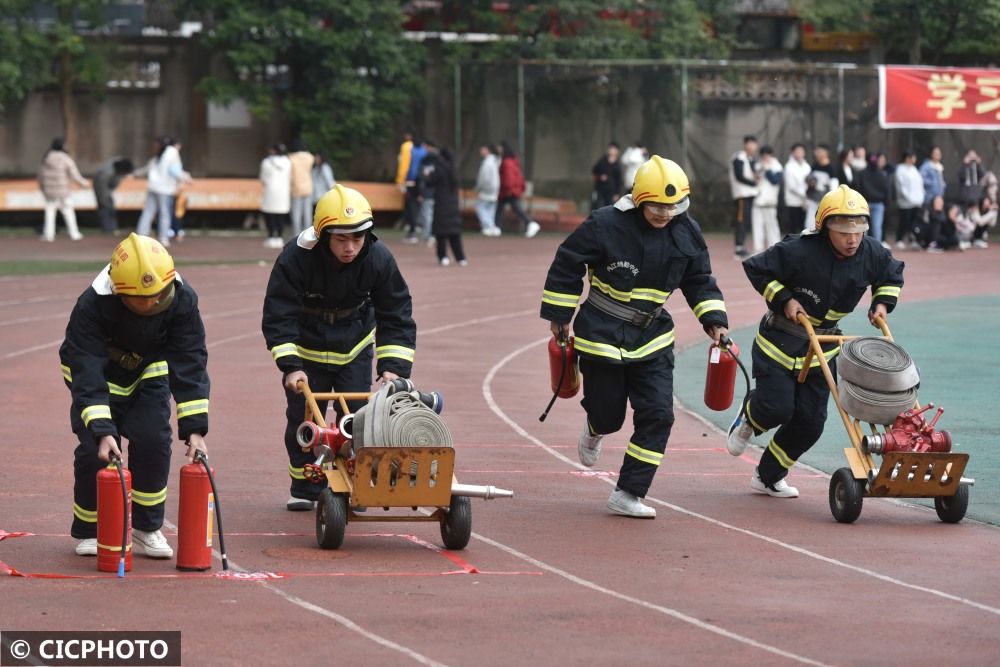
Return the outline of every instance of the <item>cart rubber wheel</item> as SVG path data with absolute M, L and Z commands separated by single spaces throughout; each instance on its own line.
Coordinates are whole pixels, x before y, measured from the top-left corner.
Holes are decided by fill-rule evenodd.
M 846 466 L 837 470 L 831 478 L 829 489 L 829 503 L 832 515 L 839 523 L 852 523 L 860 516 L 863 503 L 865 481 L 855 478 L 851 469 Z
M 316 525 L 316 535 L 319 546 L 324 549 L 338 549 L 343 543 L 347 521 L 347 500 L 344 494 L 335 493 L 327 487 L 322 492 L 317 504 Z
M 934 498 L 935 509 L 940 520 L 946 523 L 959 523 L 965 516 L 969 501 L 969 486 L 960 484 L 953 496 Z
M 445 547 L 451 550 L 463 550 L 469 542 L 472 530 L 472 524 L 471 503 L 469 498 L 464 496 L 452 496 L 450 506 L 447 513 L 442 517 L 440 524 L 442 540 Z

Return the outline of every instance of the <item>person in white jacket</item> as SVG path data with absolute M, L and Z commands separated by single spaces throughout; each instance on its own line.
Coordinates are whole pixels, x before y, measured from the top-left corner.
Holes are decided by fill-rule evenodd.
M 754 135 L 746 135 L 743 139 L 743 149 L 737 152 L 732 156 L 729 171 L 729 178 L 732 197 L 734 201 L 735 211 L 733 224 L 734 230 L 734 253 L 737 258 L 743 258 L 749 254 L 745 247 L 745 238 L 747 229 L 752 223 L 752 211 L 754 199 L 758 192 L 757 174 L 755 156 L 759 143 Z
M 800 233 L 805 228 L 807 204 L 807 187 L 806 180 L 813 169 L 806 159 L 806 149 L 802 143 L 797 143 L 792 146 L 788 160 L 784 167 L 784 201 L 787 211 L 787 232 L 794 234 Z
M 493 237 L 500 236 L 501 232 L 495 223 L 495 219 L 500 183 L 500 176 L 499 172 L 500 158 L 495 146 L 486 144 L 480 147 L 480 153 L 482 160 L 477 175 L 475 186 L 477 197 L 475 208 L 476 214 L 481 226 L 481 233 L 485 236 Z
M 640 166 L 649 159 L 648 149 L 639 141 L 636 141 L 624 150 L 619 160 L 623 173 L 623 186 L 624 190 L 623 194 L 630 194 L 632 190 L 636 174 Z
M 903 160 L 896 168 L 893 176 L 899 211 L 899 221 L 896 233 L 896 249 L 905 249 L 907 238 L 913 240 L 913 232 L 920 215 L 924 200 L 924 181 L 916 166 L 916 154 L 910 150 L 903 154 Z
M 268 156 L 263 159 L 260 166 L 259 177 L 262 187 L 261 211 L 264 215 L 269 237 L 264 242 L 265 247 L 281 249 L 283 244 L 282 232 L 286 221 L 289 217 L 291 206 L 292 163 L 287 154 L 285 144 L 277 143 L 270 147 Z
M 153 219 L 157 218 L 159 242 L 165 247 L 169 247 L 175 199 L 180 184 L 188 181 L 192 178 L 183 168 L 180 154 L 172 137 L 164 136 L 157 139 L 155 147 L 156 154 L 151 158 L 146 167 L 137 173 L 147 175 L 147 197 L 136 227 L 136 233 L 143 236 L 149 236 Z
M 781 237 L 777 214 L 778 199 L 782 181 L 782 167 L 779 160 L 774 157 L 774 149 L 769 146 L 765 146 L 760 149 L 758 193 L 754 201 L 752 212 L 752 234 L 755 253 L 761 252 L 780 241 Z

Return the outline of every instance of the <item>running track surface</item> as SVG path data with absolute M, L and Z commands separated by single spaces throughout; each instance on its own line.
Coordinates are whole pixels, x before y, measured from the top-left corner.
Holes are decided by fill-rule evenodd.
M 977 522 L 943 525 L 931 509 L 869 498 L 856 525 L 837 525 L 827 506 L 827 475 L 801 467 L 790 475 L 803 497 L 783 501 L 749 493 L 748 483 L 759 449 L 731 458 L 717 428 L 681 410 L 648 500 L 659 511 L 655 522 L 612 516 L 605 509 L 629 432 L 608 436 L 599 466 L 586 471 L 575 461 L 575 442 L 584 418 L 577 400 L 559 401 L 544 424 L 537 419 L 549 396 L 545 343 L 548 326 L 537 315 L 544 274 L 560 237 L 488 239 L 466 235 L 471 266 L 440 268 L 424 246 L 404 246 L 389 232 L 386 236 L 412 288 L 419 332 L 414 379 L 419 388 L 446 394 L 446 418 L 457 444 L 457 477 L 463 482 L 515 489 L 514 500 L 473 501 L 473 540 L 464 552 L 442 552 L 437 525 L 420 523 L 350 524 L 342 550 L 324 552 L 315 545 L 313 513 L 286 513 L 287 473 L 281 437 L 284 405 L 278 375 L 259 333 L 261 302 L 273 254 L 253 238 L 194 237 L 172 249 L 178 262 L 218 260 L 179 268 L 198 292 L 207 328 L 212 382 L 210 452 L 217 474 L 232 575 L 179 573 L 172 562 L 138 558 L 125 581 L 96 574 L 94 560 L 74 557 L 69 533 L 74 439 L 68 427 L 69 394 L 62 383 L 56 355 L 70 309 L 93 274 L 0 278 L 0 430 L 6 453 L 0 474 L 0 571 L 2 590 L 0 630 L 181 630 L 185 665 L 301 664 L 558 665 L 882 665 L 995 664 L 1000 650 L 1000 579 L 994 573 L 1000 530 Z M 908 265 L 903 299 L 911 309 L 924 300 L 995 291 L 1000 253 L 996 247 L 963 255 L 902 253 Z M 730 254 L 730 240 L 720 236 L 709 241 L 734 328 L 754 323 L 763 307 Z M 109 256 L 113 240 L 94 236 L 77 243 L 4 238 L 0 259 L 95 259 L 95 268 Z M 679 296 L 668 302 L 678 323 L 678 346 L 708 342 Z M 165 532 L 174 544 L 178 474 L 171 475 Z M 174 469 L 184 463 L 177 444 Z

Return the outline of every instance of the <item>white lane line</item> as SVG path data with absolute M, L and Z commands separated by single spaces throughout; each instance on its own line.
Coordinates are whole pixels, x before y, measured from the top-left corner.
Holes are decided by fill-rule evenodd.
M 34 352 L 56 347 L 62 343 L 62 338 L 54 341 L 38 345 L 8 353 L 1 357 L 0 360 L 4 360 L 20 356 Z
M 419 335 L 424 336 L 473 325 L 486 323 L 503 319 L 531 314 L 537 312 L 537 309 L 526 310 L 503 313 L 479 318 L 471 319 L 460 322 L 418 331 Z
M 23 324 L 45 320 L 61 318 L 62 319 L 66 319 L 66 314 L 62 312 L 45 315 L 25 317 L 7 320 L 0 322 L 0 327 L 10 326 L 14 325 Z
M 260 581 L 256 583 L 296 606 L 328 618 L 350 631 L 354 632 L 379 645 L 398 652 L 412 659 L 417 663 L 431 667 L 448 667 L 443 663 L 436 661 L 410 648 L 397 643 L 362 627 L 350 619 L 338 613 L 315 604 L 288 592 L 267 581 Z M 240 572 L 251 572 L 236 563 L 227 557 L 231 569 Z M 177 526 L 168 521 L 164 521 L 164 525 L 176 532 Z M 213 550 L 213 557 L 221 562 L 221 555 L 217 550 Z
M 757 532 L 742 528 L 647 495 L 647 499 L 654 503 L 690 517 L 699 519 L 716 526 L 740 533 L 801 555 L 891 584 L 969 606 L 996 615 L 1000 615 L 1000 609 L 936 589 L 911 583 L 817 553 Z M 521 436 L 537 445 L 555 457 L 578 468 L 583 468 L 580 464 L 570 459 L 531 435 L 516 422 L 505 414 L 492 397 L 490 386 L 493 378 L 499 370 L 513 359 L 531 348 L 544 344 L 549 339 L 545 336 L 513 351 L 494 365 L 484 378 L 482 389 L 484 397 L 491 410 Z M 613 479 L 598 477 L 602 481 L 610 485 L 617 483 Z

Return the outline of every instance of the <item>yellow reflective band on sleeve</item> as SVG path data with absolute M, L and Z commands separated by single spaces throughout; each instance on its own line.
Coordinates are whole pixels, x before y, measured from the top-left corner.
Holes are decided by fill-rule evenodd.
M 764 338 L 759 332 L 754 340 L 764 354 L 785 368 L 793 372 L 799 370 L 803 367 L 805 361 L 805 357 L 791 357 L 780 350 L 776 345 Z M 824 352 L 824 356 L 828 362 L 838 355 L 841 348 L 838 346 Z M 810 363 L 810 368 L 814 368 L 819 367 L 820 363 L 818 359 L 813 357 Z
M 693 313 L 698 319 L 707 312 L 718 311 L 726 312 L 725 302 L 721 300 L 707 300 L 697 304 L 693 309 Z
M 301 480 L 305 480 L 304 472 L 304 468 L 298 467 L 300 468 L 293 467 L 290 463 L 288 467 L 289 474 L 292 479 Z
M 579 303 L 581 295 L 567 294 L 554 292 L 547 290 L 543 290 L 542 302 L 553 306 L 571 308 L 575 309 Z
M 823 320 L 812 316 L 807 314 L 807 318 L 809 321 L 813 326 L 817 326 L 822 323 Z
M 767 302 L 771 302 L 775 295 L 780 291 L 786 287 L 783 284 L 776 280 L 772 280 L 765 288 L 763 294 Z
M 177 415 L 178 419 L 188 417 L 199 414 L 204 414 L 208 412 L 209 403 L 209 399 L 198 399 L 177 404 Z
M 87 523 L 96 523 L 97 519 L 97 514 L 96 510 L 87 510 L 75 503 L 73 505 L 73 514 L 75 518 Z
M 825 320 L 830 321 L 837 321 L 848 315 L 850 313 L 846 313 L 835 311 L 831 309 L 827 311 L 824 317 Z
M 68 366 L 60 364 L 60 367 L 62 371 L 62 375 L 67 382 L 72 383 L 72 375 L 71 370 Z
M 768 445 L 767 450 L 771 452 L 771 453 L 782 467 L 789 470 L 795 463 L 795 461 L 789 457 L 785 451 L 777 444 L 773 438 L 772 438 Z
M 81 411 L 81 417 L 85 425 L 88 426 L 91 421 L 95 419 L 111 419 L 112 417 L 110 406 L 106 405 L 93 405 L 85 408 Z
M 644 449 L 633 443 L 629 442 L 626 452 L 626 455 L 630 456 L 638 460 L 658 467 L 662 461 L 664 454 L 650 450 Z
M 661 305 L 664 304 L 672 292 L 658 290 L 651 288 L 634 288 L 631 293 L 631 299 L 636 300 L 641 300 L 650 301 Z
M 165 361 L 157 361 L 148 365 L 137 380 L 127 387 L 123 387 L 110 382 L 108 382 L 108 387 L 111 394 L 119 396 L 129 396 L 133 393 L 140 382 L 152 378 L 165 376 L 169 373 L 168 363 Z
M 383 345 L 375 348 L 376 356 L 377 359 L 392 358 L 400 358 L 411 362 L 414 360 L 415 350 L 403 346 L 393 345 Z
M 873 293 L 873 297 L 884 296 L 894 297 L 898 299 L 901 293 L 901 287 L 895 286 L 883 286 L 877 288 Z
M 282 357 L 294 355 L 294 356 L 298 356 L 297 346 L 293 343 L 282 343 L 270 349 L 274 361 Z
M 672 330 L 655 338 L 636 350 L 627 350 L 611 345 L 588 340 L 577 337 L 573 340 L 576 351 L 596 356 L 620 361 L 625 359 L 634 360 L 646 357 L 673 344 L 676 334 Z
M 133 502 L 141 506 L 151 507 L 165 502 L 167 495 L 167 488 L 165 487 L 157 492 L 143 492 L 132 489 L 131 493 Z
M 355 359 L 363 350 L 374 342 L 375 336 L 375 329 L 372 329 L 370 333 L 357 344 L 353 349 L 346 353 L 313 350 L 297 345 L 295 346 L 298 354 L 302 359 L 318 363 L 333 365 L 346 365 Z

